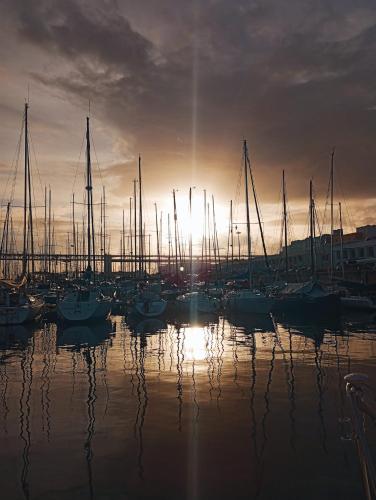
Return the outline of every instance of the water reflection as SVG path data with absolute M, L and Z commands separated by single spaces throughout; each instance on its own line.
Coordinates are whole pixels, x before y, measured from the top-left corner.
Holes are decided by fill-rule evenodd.
M 121 498 L 125 491 L 130 498 L 151 498 L 157 489 L 161 498 L 277 498 L 300 498 L 301 490 L 296 478 L 309 483 L 313 498 L 325 497 L 360 498 L 361 486 L 356 456 L 351 444 L 342 438 L 348 435 L 348 410 L 344 394 L 343 377 L 350 369 L 376 375 L 376 326 L 372 319 L 334 321 L 327 318 L 309 319 L 296 317 L 238 317 L 206 319 L 201 322 L 147 320 L 129 324 L 124 317 L 114 317 L 112 321 L 101 324 L 62 327 L 51 323 L 33 329 L 19 328 L 0 330 L 0 458 L 7 468 L 0 485 L 5 498 L 72 498 L 76 494 L 83 498 Z M 169 468 L 160 458 L 162 453 L 169 458 Z M 283 479 L 291 476 L 291 469 L 295 474 L 288 485 Z M 376 434 L 369 437 L 376 446 Z

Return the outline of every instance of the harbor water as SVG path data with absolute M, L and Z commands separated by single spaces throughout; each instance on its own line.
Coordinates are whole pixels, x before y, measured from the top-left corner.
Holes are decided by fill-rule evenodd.
M 352 434 L 350 409 L 346 397 L 343 377 L 349 372 L 363 372 L 376 381 L 376 322 L 372 316 L 354 316 L 338 320 L 259 317 L 216 317 L 189 323 L 151 319 L 133 322 L 117 316 L 102 324 L 63 326 L 52 323 L 4 328 L 0 330 L 0 498 L 49 500 L 104 499 L 356 499 L 363 498 L 362 478 Z M 376 449 L 376 431 L 372 426 L 366 430 L 370 446 Z

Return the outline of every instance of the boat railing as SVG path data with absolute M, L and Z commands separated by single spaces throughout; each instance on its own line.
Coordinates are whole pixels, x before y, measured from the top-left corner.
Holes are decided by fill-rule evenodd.
M 376 401 L 372 390 L 369 384 L 369 379 L 367 375 L 358 373 L 351 373 L 344 377 L 346 384 L 346 393 L 350 403 L 352 413 L 351 417 L 353 429 L 353 437 L 357 450 L 360 463 L 365 492 L 367 500 L 376 499 L 376 472 L 370 448 L 367 440 L 366 429 L 367 417 L 373 421 L 376 421 Z

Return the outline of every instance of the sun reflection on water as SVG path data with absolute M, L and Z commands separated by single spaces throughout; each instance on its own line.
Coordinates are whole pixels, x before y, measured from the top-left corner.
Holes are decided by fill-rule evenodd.
M 185 328 L 184 355 L 185 360 L 196 360 L 198 361 L 206 359 L 206 332 L 205 327 L 193 326 Z

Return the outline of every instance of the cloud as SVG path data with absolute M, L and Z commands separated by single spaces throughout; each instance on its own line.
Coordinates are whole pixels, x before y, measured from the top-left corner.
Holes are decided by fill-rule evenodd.
M 121 166 L 132 164 L 140 151 L 145 159 L 146 179 L 150 197 L 159 197 L 179 184 L 201 184 L 217 194 L 223 204 L 235 196 L 237 174 L 241 164 L 241 139 L 248 138 L 261 203 L 277 203 L 282 168 L 286 169 L 291 204 L 303 202 L 307 196 L 308 179 L 313 176 L 317 191 L 325 194 L 331 148 L 336 145 L 336 167 L 337 193 L 343 192 L 361 206 L 363 197 L 372 197 L 376 178 L 374 164 L 376 153 L 374 134 L 376 119 L 375 103 L 376 10 L 371 0 L 361 0 L 355 4 L 349 0 L 293 0 L 286 3 L 278 0 L 250 1 L 211 0 L 207 1 L 162 0 L 158 3 L 108 0 L 78 1 L 35 0 L 32 10 L 23 0 L 8 2 L 5 27 L 16 53 L 29 54 L 33 62 L 25 61 L 25 72 L 39 89 L 45 89 L 52 103 L 52 96 L 59 96 L 58 110 L 62 109 L 65 100 L 71 107 L 85 109 L 90 98 L 103 132 L 110 136 L 99 155 L 106 157 L 105 175 L 118 181 L 110 189 L 119 201 L 130 177 Z M 17 65 L 17 61 L 8 61 L 9 67 Z

